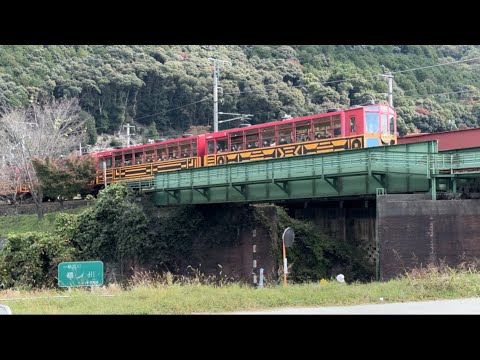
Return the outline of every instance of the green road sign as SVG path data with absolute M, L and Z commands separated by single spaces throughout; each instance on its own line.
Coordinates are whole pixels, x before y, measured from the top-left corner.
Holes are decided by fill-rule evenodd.
M 103 283 L 103 262 L 99 261 L 87 261 L 83 262 L 63 262 L 58 265 L 58 285 L 61 287 L 96 286 L 101 286 Z

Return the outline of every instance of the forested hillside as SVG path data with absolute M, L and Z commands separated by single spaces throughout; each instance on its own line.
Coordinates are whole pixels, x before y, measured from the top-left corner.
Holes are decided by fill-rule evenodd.
M 88 125 L 89 142 L 94 144 L 97 133 L 115 133 L 126 122 L 149 126 L 149 136 L 156 136 L 156 130 L 165 135 L 186 131 L 193 125 L 212 125 L 212 64 L 207 58 L 212 57 L 232 62 L 220 66 L 219 110 L 224 112 L 254 114 L 253 123 L 275 120 L 285 115 L 298 116 L 322 112 L 329 108 L 346 108 L 353 105 L 368 103 L 373 96 L 377 100 L 386 100 L 387 84 L 385 79 L 376 75 L 391 71 L 394 75 L 394 104 L 398 113 L 400 133 L 441 131 L 456 127 L 479 127 L 480 109 L 480 73 L 477 66 L 480 61 L 480 46 L 413 45 L 391 46 L 358 45 L 338 46 L 327 45 L 275 46 L 258 45 L 226 46 L 177 45 L 153 46 L 116 45 L 112 46 L 37 46 L 0 46 L 0 106 L 28 107 L 51 97 L 78 97 Z M 434 65 L 461 60 L 451 65 L 428 67 Z

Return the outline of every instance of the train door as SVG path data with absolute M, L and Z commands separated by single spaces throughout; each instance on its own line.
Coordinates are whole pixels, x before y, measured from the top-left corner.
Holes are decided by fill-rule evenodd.
M 350 115 L 348 118 L 347 124 L 348 128 L 348 135 L 356 135 L 357 131 L 356 122 L 357 121 L 355 116 L 354 115 Z
M 356 108 L 354 109 L 347 110 L 344 112 L 345 130 L 345 135 L 348 136 L 362 135 L 364 132 L 364 128 L 363 119 L 364 121 L 363 112 L 363 108 Z
M 197 155 L 203 162 L 203 156 L 206 155 L 206 140 L 205 135 L 199 135 L 197 138 Z M 202 164 L 203 166 L 203 163 Z

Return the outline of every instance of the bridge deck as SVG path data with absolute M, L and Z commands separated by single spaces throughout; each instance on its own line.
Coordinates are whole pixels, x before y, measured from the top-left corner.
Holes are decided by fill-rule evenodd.
M 146 191 L 154 191 L 157 205 L 269 201 L 292 199 L 321 198 L 375 194 L 378 188 L 383 188 L 388 193 L 432 192 L 434 196 L 438 181 L 454 181 L 458 178 L 477 177 L 480 172 L 480 148 L 465 149 L 438 153 L 436 141 L 379 147 L 322 154 L 311 155 L 188 169 L 157 174 L 154 181 L 150 180 L 131 182 L 130 186 Z

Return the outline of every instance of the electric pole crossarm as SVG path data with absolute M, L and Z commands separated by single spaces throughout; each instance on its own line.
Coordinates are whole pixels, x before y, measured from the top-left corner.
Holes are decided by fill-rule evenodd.
M 253 115 L 249 114 L 243 114 L 231 113 L 227 113 L 219 112 L 219 114 L 228 115 L 239 115 L 235 117 L 230 119 L 226 119 L 224 120 L 218 121 L 219 125 L 221 123 L 229 122 L 234 120 L 243 119 L 248 119 L 249 117 L 253 117 Z

